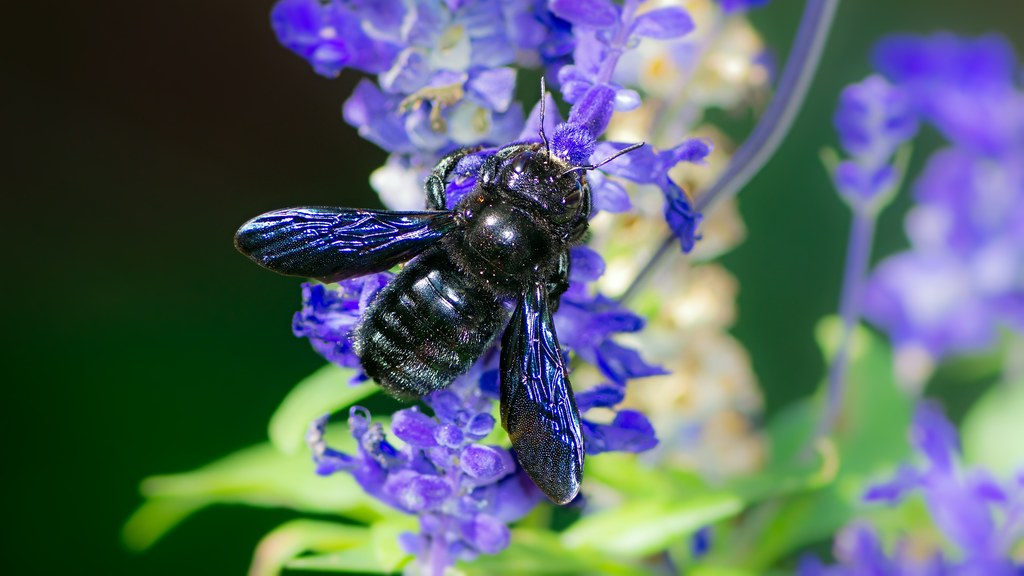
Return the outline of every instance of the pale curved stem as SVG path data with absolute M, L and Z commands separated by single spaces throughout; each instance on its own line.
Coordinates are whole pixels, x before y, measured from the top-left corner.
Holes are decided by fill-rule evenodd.
M 734 195 L 747 184 L 774 154 L 791 127 L 804 102 L 809 87 L 818 67 L 838 5 L 840 0 L 807 0 L 803 15 L 791 52 L 781 77 L 774 97 L 752 133 L 731 159 L 727 168 L 712 187 L 696 201 L 696 209 L 701 212 Z
M 799 28 L 790 54 L 771 103 L 748 138 L 732 158 L 729 165 L 707 192 L 696 200 L 695 207 L 698 212 L 704 212 L 737 193 L 763 166 L 772 157 L 792 126 L 796 116 L 803 104 L 810 84 L 816 72 L 840 0 L 807 0 Z M 669 252 L 676 239 L 670 233 L 620 298 L 623 302 L 632 297 L 646 281 L 654 269 Z

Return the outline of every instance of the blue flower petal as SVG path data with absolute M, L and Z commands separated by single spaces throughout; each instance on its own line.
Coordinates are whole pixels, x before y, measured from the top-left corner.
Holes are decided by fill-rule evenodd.
M 692 250 L 698 237 L 697 229 L 702 219 L 702 215 L 694 210 L 689 200 L 681 188 L 667 178 L 661 187 L 666 199 L 665 218 L 672 232 L 679 241 L 683 252 L 688 252 Z
M 603 211 L 611 213 L 620 213 L 629 211 L 632 206 L 628 193 L 624 187 L 616 181 L 606 177 L 597 170 L 589 174 L 588 179 L 590 180 L 594 212 Z
M 570 249 L 571 260 L 571 264 L 569 276 L 570 280 L 576 282 L 591 282 L 596 280 L 602 276 L 605 270 L 605 262 L 599 253 L 585 245 L 579 245 Z
M 511 104 L 514 93 L 517 72 L 515 68 L 507 67 L 495 68 L 497 69 L 482 70 L 471 75 L 466 85 L 467 91 L 492 110 L 498 112 L 505 112 Z
M 651 376 L 669 374 L 664 368 L 646 363 L 637 351 L 620 345 L 610 340 L 606 340 L 597 347 L 597 365 L 604 375 L 614 382 L 624 384 L 631 379 Z
M 386 92 L 401 94 L 410 94 L 426 86 L 431 77 L 431 70 L 425 54 L 422 50 L 410 48 L 400 53 L 390 69 L 379 75 L 379 85 Z
M 577 26 L 604 28 L 615 25 L 619 18 L 619 9 L 608 0 L 550 0 L 549 9 L 557 16 Z
M 445 424 L 436 428 L 435 435 L 435 440 L 439 445 L 452 449 L 461 447 L 465 440 L 465 436 L 460 428 L 452 424 Z
M 722 6 L 724 12 L 729 13 L 748 10 L 748 9 L 763 6 L 767 4 L 770 0 L 718 0 Z
M 614 111 L 614 104 L 616 93 L 615 89 L 605 84 L 592 85 L 573 106 L 570 111 L 568 123 L 582 126 L 586 128 L 591 138 L 596 140 L 606 129 Z
M 554 135 L 557 125 L 561 124 L 561 116 L 556 104 L 550 92 L 545 94 L 545 105 L 544 132 L 549 139 Z M 525 125 L 516 140 L 540 140 L 540 102 L 538 102 L 527 117 Z
M 357 85 L 352 94 L 343 105 L 343 116 L 346 122 L 358 129 L 360 136 L 391 152 L 412 152 L 416 150 L 406 133 L 404 120 L 396 114 L 399 103 L 397 98 L 384 95 L 371 80 L 363 79 Z
M 577 394 L 576 397 L 577 406 L 580 412 L 584 413 L 592 408 L 610 408 L 615 406 L 622 402 L 625 396 L 625 389 L 622 385 L 612 384 L 601 384 Z
M 402 470 L 388 476 L 383 488 L 384 493 L 388 495 L 399 507 L 410 512 L 418 512 L 435 509 L 441 506 L 452 493 L 452 489 L 449 483 L 442 477 L 421 474 L 408 470 Z
M 656 446 L 658 442 L 654 428 L 642 413 L 632 410 L 620 410 L 610 424 L 599 424 L 584 420 L 584 429 L 586 436 L 586 448 L 588 454 L 597 454 L 609 451 L 617 451 L 635 453 L 646 451 Z
M 688 12 L 680 7 L 667 7 L 648 11 L 638 16 L 634 22 L 633 33 L 639 36 L 660 39 L 672 39 L 679 38 L 691 32 L 695 28 L 694 23 Z
M 436 420 L 420 412 L 418 408 L 414 407 L 395 412 L 392 417 L 391 428 L 396 437 L 413 446 L 423 448 L 429 448 L 437 445 L 435 438 L 438 426 Z
M 915 413 L 911 434 L 911 440 L 916 449 L 927 457 L 935 468 L 943 472 L 949 472 L 953 470 L 954 461 L 959 452 L 959 441 L 957 432 L 953 425 L 947 420 L 937 405 L 929 402 L 924 402 L 919 405 Z
M 477 514 L 468 521 L 462 523 L 460 527 L 462 536 L 471 546 L 480 552 L 488 554 L 495 554 L 508 547 L 510 540 L 510 532 L 504 522 L 488 514 Z
M 466 447 L 461 453 L 459 458 L 461 469 L 470 477 L 482 483 L 492 482 L 503 476 L 512 472 L 515 467 L 506 451 L 499 448 L 474 444 Z

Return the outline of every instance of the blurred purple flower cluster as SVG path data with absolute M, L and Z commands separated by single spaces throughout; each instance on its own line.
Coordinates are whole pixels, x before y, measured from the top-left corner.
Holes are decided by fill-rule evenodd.
M 448 389 L 430 394 L 423 399 L 433 412 L 433 418 L 413 407 L 397 411 L 391 418 L 391 432 L 404 443 L 400 449 L 389 442 L 381 424 L 371 422 L 369 411 L 360 407 L 351 408 L 348 424 L 359 450 L 353 456 L 327 447 L 324 437 L 327 416 L 314 422 L 307 438 L 317 465 L 317 473 L 325 476 L 341 471 L 351 474 L 368 494 L 397 509 L 420 517 L 420 534 L 403 534 L 400 542 L 406 551 L 417 556 L 426 573 L 440 574 L 458 559 L 468 560 L 480 553 L 497 553 L 509 544 L 508 523 L 526 515 L 543 497 L 506 448 L 478 443 L 493 430 L 495 420 L 490 413 L 493 397 L 480 390 L 479 383 L 483 368 L 478 365 L 468 374 L 456 380 Z
M 961 38 L 946 33 L 928 37 L 896 36 L 882 41 L 875 51 L 875 66 L 896 88 L 883 88 L 881 79 L 859 89 L 885 93 L 873 100 L 896 122 L 881 125 L 901 136 L 910 130 L 904 103 L 908 102 L 918 117 L 947 138 L 948 146 L 932 154 L 912 187 L 916 204 L 904 223 L 913 248 L 884 260 L 874 269 L 864 300 L 866 316 L 889 333 L 900 353 L 934 359 L 950 354 L 982 350 L 995 342 L 1000 325 L 1024 331 L 1024 93 L 1019 85 L 1016 60 L 1010 43 L 1000 37 Z M 863 140 L 856 131 L 849 131 L 853 144 Z
M 835 554 L 841 565 L 827 567 L 815 558 L 805 559 L 799 572 L 800 576 L 856 576 L 865 574 L 927 576 L 959 575 L 968 576 L 1015 576 L 1024 571 L 1024 565 L 1015 565 L 1010 558 L 1011 549 L 1024 535 L 1024 470 L 1020 470 L 1012 481 L 1001 483 L 983 469 L 966 470 L 961 466 L 959 440 L 956 429 L 935 404 L 921 403 L 915 415 L 910 435 L 911 444 L 924 461 L 922 466 L 905 465 L 891 481 L 873 486 L 864 497 L 868 501 L 896 504 L 913 492 L 920 491 L 937 528 L 957 550 L 957 555 L 947 556 L 939 552 L 925 558 L 909 550 L 906 542 L 898 543 L 892 554 L 887 556 L 876 532 L 868 524 L 856 523 L 840 533 L 836 540 Z
M 498 394 L 498 375 L 491 354 L 444 390 L 433 392 L 422 399 L 434 415 L 427 415 L 415 406 L 392 414 L 390 432 L 403 443 L 399 448 L 388 441 L 383 425 L 370 421 L 370 414 L 364 407 L 352 407 L 347 423 L 358 448 L 354 456 L 329 447 L 324 437 L 329 414 L 311 423 L 307 439 L 320 475 L 327 476 L 341 471 L 352 475 L 366 493 L 396 509 L 419 517 L 420 533 L 405 533 L 399 541 L 407 553 L 416 555 L 425 573 L 440 574 L 457 560 L 469 560 L 481 553 L 494 554 L 508 546 L 510 538 L 507 524 L 524 516 L 545 498 L 507 448 L 479 443 L 490 434 L 496 423 L 491 411 Z M 618 410 L 610 423 L 599 423 L 584 418 L 582 422 L 588 454 L 612 451 L 641 452 L 658 444 L 653 428 L 643 414 L 633 410 Z M 613 408 L 623 400 L 624 386 L 608 384 L 577 394 L 577 406 L 582 414 L 593 408 Z

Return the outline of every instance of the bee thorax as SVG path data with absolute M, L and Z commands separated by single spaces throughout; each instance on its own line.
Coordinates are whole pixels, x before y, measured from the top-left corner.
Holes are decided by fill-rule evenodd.
M 465 220 L 463 235 L 451 239 L 450 244 L 458 265 L 472 276 L 483 279 L 497 287 L 517 287 L 528 284 L 540 276 L 549 274 L 564 247 L 534 214 L 506 203 L 481 203 L 467 208 L 462 213 Z

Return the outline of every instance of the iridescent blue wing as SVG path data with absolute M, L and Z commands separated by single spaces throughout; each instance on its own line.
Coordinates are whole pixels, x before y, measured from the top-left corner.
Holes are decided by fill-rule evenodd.
M 245 223 L 235 235 L 235 247 L 259 265 L 281 274 L 314 278 L 323 282 L 332 282 L 386 270 L 417 255 L 457 226 L 453 212 L 445 211 L 404 212 L 324 207 L 303 207 L 279 210 L 263 214 Z
M 568 503 L 578 494 L 582 480 L 585 450 L 579 415 L 548 307 L 546 287 L 538 284 L 523 294 L 503 336 L 501 356 L 501 418 L 520 463 L 539 488 L 553 501 L 559 504 Z

